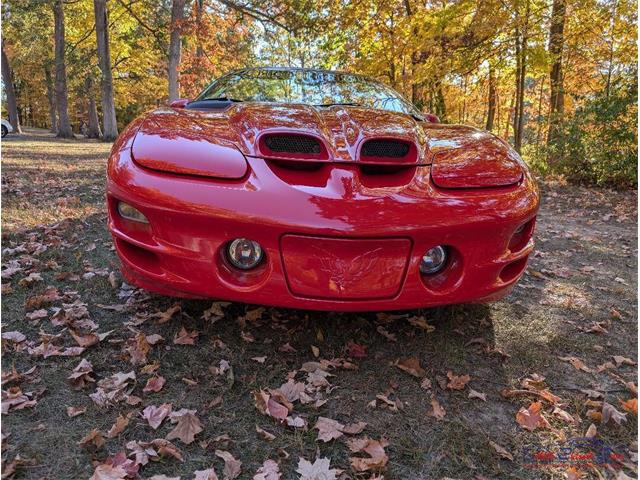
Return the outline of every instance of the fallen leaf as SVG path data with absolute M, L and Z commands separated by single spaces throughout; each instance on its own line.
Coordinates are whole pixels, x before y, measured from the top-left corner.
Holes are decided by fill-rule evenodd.
M 114 466 L 106 464 L 100 464 L 96 466 L 93 474 L 90 478 L 90 480 L 123 480 L 127 477 L 127 473 L 122 466 Z
M 135 380 L 136 376 L 134 371 L 132 371 L 125 374 L 125 373 L 120 372 L 101 380 L 97 384 L 98 388 L 90 397 L 96 404 L 102 407 L 108 405 L 112 405 L 124 400 L 128 397 L 125 392 L 129 381 Z
M 559 418 L 564 421 L 564 422 L 573 424 L 577 423 L 576 421 L 569 413 L 557 406 L 555 406 L 551 414 Z
M 591 369 L 588 368 L 583 361 L 575 357 L 569 356 L 571 357 L 558 357 L 560 360 L 565 361 L 571 363 L 571 364 L 575 369 L 584 371 L 588 373 L 591 373 Z
M 620 412 L 612 405 L 606 402 L 602 402 L 602 423 L 605 424 L 611 420 L 615 423 L 619 425 L 627 421 L 626 414 Z
M 512 454 L 508 452 L 505 448 L 494 442 L 490 440 L 489 439 L 489 444 L 500 456 L 501 457 L 510 461 L 513 461 L 514 459 Z
M 269 432 L 256 425 L 256 432 L 264 439 L 268 441 L 273 441 L 276 437 L 276 436 Z
M 223 459 L 224 461 L 223 478 L 226 480 L 230 480 L 234 479 L 240 475 L 242 462 L 239 461 L 232 456 L 229 452 L 220 450 L 215 450 L 215 455 Z
M 271 459 L 267 459 L 263 464 L 257 471 L 252 480 L 280 480 L 281 476 L 278 463 Z
M 316 429 L 319 431 L 318 436 L 318 440 L 322 440 L 324 442 L 328 442 L 332 440 L 340 437 L 343 435 L 342 430 L 344 427 L 344 425 L 332 419 L 324 417 L 319 417 L 314 427 Z
M 476 398 L 481 400 L 485 402 L 487 401 L 486 396 L 486 394 L 478 392 L 470 388 L 469 391 L 468 398 Z
M 252 393 L 256 407 L 262 413 L 280 420 L 285 420 L 289 413 L 289 409 L 285 406 L 271 398 L 271 395 L 263 390 L 262 390 L 252 392 Z
M 175 313 L 179 312 L 181 309 L 181 304 L 175 304 L 163 312 L 157 312 L 152 315 L 153 318 L 158 318 L 157 323 L 162 324 L 168 322 L 173 317 Z
M 120 414 L 116 419 L 114 424 L 107 433 L 107 438 L 114 438 L 124 431 L 128 425 L 130 420 L 130 415 L 126 416 Z
M 200 422 L 196 415 L 196 410 L 181 409 L 181 410 L 174 412 L 170 414 L 170 419 L 172 423 L 177 423 L 176 427 L 167 435 L 166 439 L 171 440 L 177 438 L 186 444 L 193 443 L 195 434 L 196 435 L 203 430 Z
M 424 377 L 426 371 L 421 367 L 420 360 L 416 357 L 411 357 L 400 360 L 397 360 L 394 364 L 396 367 L 415 377 L 420 378 Z
M 463 390 L 471 379 L 470 375 L 462 375 L 458 376 L 454 374 L 450 371 L 447 372 L 447 378 L 450 380 L 447 384 L 447 388 L 453 390 Z
M 431 397 L 431 405 L 432 409 L 431 410 L 428 414 L 428 416 L 431 416 L 439 420 L 443 419 L 445 417 L 446 413 L 445 409 L 443 408 L 435 397 Z
M 300 474 L 300 480 L 336 480 L 338 471 L 335 469 L 330 469 L 330 460 L 327 458 L 317 458 L 313 464 L 300 456 L 296 472 Z
M 71 374 L 67 377 L 70 381 L 71 384 L 74 389 L 80 389 L 85 387 L 89 383 L 95 382 L 95 380 L 92 376 L 93 370 L 92 364 L 86 359 L 82 359 L 78 365 L 74 369 Z
M 194 345 L 196 340 L 200 333 L 196 331 L 188 332 L 183 326 L 174 338 L 174 344 L 185 345 Z
M 204 470 L 199 470 L 194 472 L 194 479 L 192 480 L 218 480 L 218 476 L 213 468 L 208 469 Z
M 389 459 L 383 448 L 389 445 L 385 439 L 378 440 L 374 440 L 367 437 L 347 440 L 347 445 L 352 453 L 366 453 L 369 457 L 350 457 L 351 464 L 355 471 L 360 471 L 379 470 L 383 468 L 387 465 Z
M 622 365 L 627 365 L 634 366 L 637 364 L 632 359 L 622 356 L 617 355 L 612 357 L 615 362 L 617 367 L 621 366 Z
M 638 414 L 638 402 L 637 398 L 633 398 L 625 401 L 621 400 L 620 399 L 620 403 L 625 411 L 632 413 L 636 415 Z
M 19 387 L 12 387 L 7 390 L 2 390 L 2 394 L 1 411 L 3 415 L 9 413 L 10 410 L 21 410 L 25 408 L 31 408 L 35 406 L 37 402 L 32 392 L 23 393 Z
M 588 428 L 585 434 L 585 438 L 595 438 L 595 437 L 597 434 L 597 427 L 592 422 Z
M 428 333 L 435 331 L 435 326 L 428 324 L 425 317 L 423 316 L 419 316 L 421 317 L 409 317 L 408 320 L 410 324 L 419 328 L 427 332 Z
M 130 358 L 130 362 L 134 365 L 146 363 L 147 359 L 147 355 L 151 348 L 146 336 L 143 332 L 139 332 L 133 337 L 128 339 L 124 349 L 124 351 L 128 353 Z
M 162 389 L 166 382 L 165 378 L 161 376 L 156 376 L 149 378 L 143 390 L 144 393 L 153 392 L 158 392 Z
M 355 435 L 361 433 L 367 425 L 367 423 L 366 422 L 358 421 L 360 422 L 349 424 L 347 424 L 342 430 L 343 433 L 351 435 Z
M 91 445 L 96 447 L 98 449 L 103 448 L 105 441 L 103 437 L 101 432 L 97 429 L 93 429 L 78 442 L 78 446 L 86 447 Z
M 516 415 L 516 419 L 517 423 L 527 430 L 533 431 L 537 428 L 545 428 L 549 427 L 549 424 L 545 418 L 541 415 L 542 403 L 540 402 L 534 402 L 526 409 L 522 407 Z
M 10 331 L 8 332 L 3 332 L 1 335 L 2 340 L 9 341 L 16 343 L 20 343 L 26 340 L 27 337 L 25 335 L 18 331 Z
M 72 329 L 69 329 L 69 332 L 79 346 L 86 348 L 96 344 L 100 341 L 99 336 L 93 333 L 85 334 L 79 333 Z
M 67 414 L 69 418 L 72 418 L 80 415 L 85 413 L 87 408 L 85 407 L 78 407 L 71 406 L 67 407 Z
M 173 406 L 169 403 L 164 403 L 157 407 L 151 404 L 145 408 L 142 413 L 142 417 L 146 419 L 150 426 L 155 430 L 158 428 L 171 412 Z

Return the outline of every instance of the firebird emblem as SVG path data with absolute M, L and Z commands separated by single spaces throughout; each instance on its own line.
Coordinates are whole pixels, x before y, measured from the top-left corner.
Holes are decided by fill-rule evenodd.
M 375 255 L 383 249 L 379 247 L 365 252 L 351 259 L 340 258 L 331 252 L 316 246 L 315 248 L 321 253 L 320 258 L 320 270 L 326 274 L 328 279 L 328 288 L 332 291 L 341 295 L 349 291 L 350 287 L 359 283 L 377 266 L 380 262 L 385 263 L 383 259 Z

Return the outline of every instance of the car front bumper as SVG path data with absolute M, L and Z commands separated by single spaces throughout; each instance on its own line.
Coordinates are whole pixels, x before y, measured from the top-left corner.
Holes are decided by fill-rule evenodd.
M 224 181 L 167 174 L 140 167 L 132 161 L 127 145 L 113 153 L 109 163 L 108 186 L 109 225 L 125 278 L 135 285 L 162 294 L 184 297 L 207 298 L 304 309 L 350 311 L 395 310 L 498 299 L 508 293 L 525 270 L 527 259 L 533 248 L 532 235 L 539 201 L 537 189 L 528 174 L 518 186 L 480 190 L 441 190 L 430 182 L 429 167 L 418 167 L 408 176 L 363 176 L 356 166 L 330 164 L 313 173 L 284 171 L 260 158 L 248 158 L 250 172 L 240 181 Z M 232 267 L 224 255 L 227 242 L 240 237 L 258 241 L 266 254 L 256 269 L 243 272 Z M 436 245 L 446 245 L 451 255 L 446 269 L 432 276 L 422 275 L 418 269 L 423 253 Z M 148 226 L 122 218 L 115 207 L 122 200 L 140 210 L 149 220 Z M 523 224 L 526 228 L 522 234 L 515 233 Z

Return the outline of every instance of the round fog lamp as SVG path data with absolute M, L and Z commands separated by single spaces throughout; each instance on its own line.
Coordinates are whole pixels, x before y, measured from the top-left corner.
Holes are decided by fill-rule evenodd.
M 238 269 L 247 270 L 251 269 L 257 266 L 260 262 L 262 260 L 263 254 L 261 246 L 255 241 L 243 238 L 238 238 L 229 243 L 227 250 L 227 257 L 230 263 Z
M 447 259 L 447 253 L 444 247 L 440 246 L 436 246 L 428 250 L 423 256 L 420 265 L 420 272 L 424 274 L 433 274 L 439 272 L 445 266 Z

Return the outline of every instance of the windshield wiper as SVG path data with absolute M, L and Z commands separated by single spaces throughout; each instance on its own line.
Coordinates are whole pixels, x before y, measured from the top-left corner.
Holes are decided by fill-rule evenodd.
M 361 105 L 356 103 L 352 103 L 346 102 L 342 103 L 336 102 L 338 103 L 334 103 L 318 104 L 313 106 L 320 107 L 340 106 L 363 106 Z

